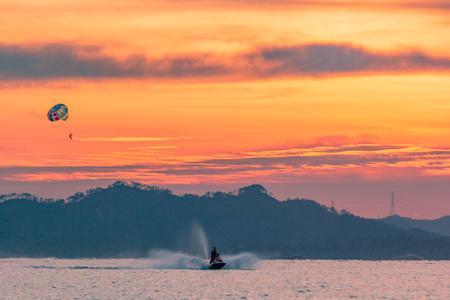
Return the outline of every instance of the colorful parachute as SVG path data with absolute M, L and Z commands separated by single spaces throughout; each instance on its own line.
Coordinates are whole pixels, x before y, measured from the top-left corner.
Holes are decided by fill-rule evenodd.
M 62 120 L 65 121 L 68 119 L 68 109 L 66 105 L 62 104 L 57 104 L 50 109 L 47 115 L 49 120 L 53 122 L 54 121 Z

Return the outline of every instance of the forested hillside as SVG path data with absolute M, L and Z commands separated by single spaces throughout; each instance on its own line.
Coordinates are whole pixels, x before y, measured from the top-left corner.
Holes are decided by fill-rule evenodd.
M 445 216 L 438 219 L 432 220 L 418 220 L 399 216 L 395 215 L 384 218 L 380 219 L 379 220 L 389 224 L 395 225 L 403 229 L 409 229 L 413 228 L 440 234 L 446 236 L 450 236 L 450 216 Z
M 254 252 L 275 258 L 285 258 L 299 253 L 305 258 L 356 259 L 385 259 L 395 256 L 413 253 L 429 259 L 450 259 L 450 238 L 415 230 L 404 231 L 394 226 L 374 220 L 357 217 L 344 211 L 338 212 L 310 200 L 299 199 L 279 201 L 270 196 L 262 186 L 256 185 L 242 188 L 236 193 L 208 193 L 202 196 L 192 195 L 175 195 L 169 190 L 133 183 L 117 182 L 106 189 L 100 188 L 77 194 L 64 201 L 45 200 L 29 195 L 5 195 L 0 205 L 0 256 L 57 257 L 146 257 L 150 249 L 166 249 L 177 251 L 198 247 L 190 240 L 193 224 L 198 224 L 204 231 L 210 246 L 217 246 L 222 253 Z

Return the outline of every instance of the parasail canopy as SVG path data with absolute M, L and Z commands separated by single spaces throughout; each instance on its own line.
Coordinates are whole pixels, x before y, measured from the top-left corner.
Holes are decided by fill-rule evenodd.
M 49 120 L 53 122 L 54 121 L 62 120 L 65 121 L 68 119 L 68 109 L 66 105 L 62 104 L 57 104 L 50 109 L 47 115 Z

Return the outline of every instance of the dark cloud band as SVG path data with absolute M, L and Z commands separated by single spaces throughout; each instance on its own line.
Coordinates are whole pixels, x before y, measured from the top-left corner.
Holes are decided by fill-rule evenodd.
M 419 51 L 412 51 L 400 53 L 379 53 L 347 44 L 312 44 L 287 47 L 269 47 L 257 49 L 250 53 L 222 56 L 211 53 L 192 54 L 157 58 L 140 55 L 134 55 L 121 59 L 109 55 L 105 55 L 100 47 L 87 47 L 65 44 L 55 44 L 30 47 L 28 46 L 0 44 L 0 81 L 9 81 L 77 78 L 82 79 L 159 78 L 167 79 L 188 78 L 236 78 L 242 79 L 270 78 L 288 76 L 336 76 L 340 74 L 365 73 L 390 73 L 427 72 L 431 71 L 446 72 L 450 71 L 450 57 L 433 57 Z

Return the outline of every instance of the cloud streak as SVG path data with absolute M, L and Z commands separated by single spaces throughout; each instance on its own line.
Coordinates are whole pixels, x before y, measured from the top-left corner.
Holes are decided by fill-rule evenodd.
M 148 57 L 141 55 L 133 55 L 120 59 L 103 53 L 101 47 L 91 46 L 80 46 L 65 44 L 54 44 L 37 46 L 9 45 L 0 44 L 0 80 L 5 82 L 27 80 L 54 80 L 71 78 L 78 79 L 119 79 L 138 78 L 169 79 L 190 78 L 229 79 L 242 80 L 260 78 L 272 78 L 290 76 L 338 76 L 342 74 L 351 74 L 366 73 L 371 74 L 421 72 L 450 72 L 450 57 L 434 57 L 416 50 L 399 53 L 389 53 L 377 52 L 347 44 L 311 44 L 282 47 L 270 46 L 256 49 L 248 53 L 240 53 L 232 55 L 223 55 L 212 53 L 186 54 L 158 57 Z
M 312 44 L 298 46 L 269 48 L 265 49 L 258 53 L 257 58 L 262 59 L 263 63 L 270 64 L 266 69 L 267 76 L 286 75 L 314 75 L 344 73 L 367 72 L 375 73 L 386 72 L 406 72 L 413 71 L 450 70 L 450 58 L 434 58 L 418 51 L 412 51 L 407 53 L 393 54 L 372 52 L 360 47 L 343 44 Z
M 300 149 L 291 149 L 248 152 L 237 154 L 220 154 L 212 156 L 168 156 L 152 161 L 148 155 L 148 163 L 102 166 L 98 165 L 53 167 L 49 166 L 33 167 L 0 167 L 0 181 L 37 181 L 121 179 L 134 180 L 164 184 L 183 183 L 198 183 L 251 182 L 255 180 L 262 182 L 288 182 L 317 180 L 322 181 L 333 179 L 333 181 L 358 180 L 369 177 L 375 180 L 390 180 L 399 176 L 403 178 L 422 178 L 430 176 L 450 176 L 450 149 L 436 148 L 429 146 L 393 145 L 384 145 L 363 144 L 359 145 L 344 145 L 332 147 L 315 147 Z M 145 156 L 145 149 L 136 149 L 141 157 Z
M 450 9 L 450 4 L 446 1 L 442 0 L 420 1 L 403 0 L 385 1 L 359 1 L 337 0 L 320 0 L 316 1 L 310 0 L 195 0 L 183 1 L 182 7 L 179 0 L 170 0 L 168 1 L 158 2 L 158 5 L 152 5 L 153 9 L 169 10 L 204 9 L 222 9 L 245 10 L 287 10 L 296 9 L 319 8 L 371 9 L 369 10 L 380 9 L 416 9 L 441 10 L 445 11 Z M 135 0 L 123 2 L 127 5 L 115 3 L 115 6 L 110 4 L 110 9 L 122 11 L 124 10 L 132 11 L 141 10 L 149 7 L 150 1 Z M 105 5 L 98 5 L 97 10 L 101 11 L 105 10 Z
M 195 57 L 181 56 L 170 58 L 151 59 L 141 55 L 131 55 L 122 60 L 109 55 L 103 55 L 100 47 L 92 46 L 77 46 L 66 44 L 54 44 L 39 46 L 27 47 L 19 45 L 0 45 L 0 80 L 35 79 L 93 78 L 141 78 L 145 77 L 162 78 L 194 77 L 201 76 L 216 76 L 225 72 L 222 66 L 210 63 L 205 55 L 199 55 Z
M 150 142 L 171 141 L 183 139 L 189 139 L 189 137 L 92 137 L 88 138 L 74 138 L 75 140 L 87 142 Z M 160 147 L 145 147 L 148 148 L 162 148 Z

